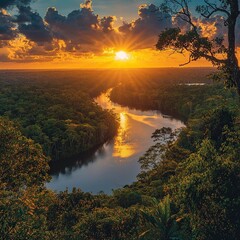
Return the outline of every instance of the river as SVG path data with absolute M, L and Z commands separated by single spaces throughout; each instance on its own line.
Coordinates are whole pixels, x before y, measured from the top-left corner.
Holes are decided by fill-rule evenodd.
M 119 114 L 120 126 L 117 136 L 111 141 L 106 143 L 101 147 L 92 153 L 83 155 L 66 166 L 62 166 L 53 172 L 51 182 L 47 184 L 47 187 L 56 191 L 62 191 L 67 189 L 72 190 L 73 187 L 80 188 L 85 192 L 98 193 L 102 191 L 108 194 L 112 193 L 112 189 L 120 188 L 135 181 L 140 171 L 140 167 L 138 160 L 154 143 L 151 137 L 152 133 L 157 129 L 164 127 L 170 127 L 174 129 L 183 127 L 184 125 L 181 121 L 162 114 L 156 111 L 142 111 L 120 106 L 120 105 L 113 103 L 109 98 L 109 90 L 96 98 L 95 100 L 103 109 L 113 109 L 115 113 Z

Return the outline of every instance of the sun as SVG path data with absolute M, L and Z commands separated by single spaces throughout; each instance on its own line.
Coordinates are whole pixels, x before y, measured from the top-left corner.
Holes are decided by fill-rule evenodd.
M 121 61 L 125 61 L 129 59 L 129 55 L 124 51 L 119 51 L 117 52 L 116 52 L 115 56 L 115 60 Z

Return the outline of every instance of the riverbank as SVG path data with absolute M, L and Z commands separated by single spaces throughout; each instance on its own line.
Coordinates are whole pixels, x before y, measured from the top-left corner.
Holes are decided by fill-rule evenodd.
M 66 188 L 71 189 L 74 187 L 80 188 L 85 191 L 94 193 L 95 194 L 103 191 L 106 193 L 111 194 L 113 189 L 120 188 L 137 180 L 136 177 L 140 172 L 140 167 L 138 160 L 154 142 L 151 138 L 152 133 L 157 129 L 163 127 L 180 128 L 184 126 L 182 122 L 173 118 L 164 116 L 160 112 L 154 111 L 146 111 L 136 110 L 121 106 L 112 102 L 109 98 L 110 91 L 107 91 L 95 98 L 95 102 L 105 110 L 112 110 L 119 120 L 119 128 L 118 132 L 112 141 L 109 141 L 97 149 L 88 154 L 74 159 L 70 165 L 68 160 L 60 166 L 57 162 L 58 169 L 52 174 L 52 181 L 47 186 L 51 189 L 59 191 L 64 191 Z

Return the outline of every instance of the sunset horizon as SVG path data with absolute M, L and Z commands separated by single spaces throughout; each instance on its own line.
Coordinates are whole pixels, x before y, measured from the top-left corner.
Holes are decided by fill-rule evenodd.
M 182 27 L 182 29 L 187 29 L 185 23 L 176 18 L 172 18 L 160 8 L 161 1 L 144 1 L 120 4 L 118 0 L 113 1 L 110 5 L 106 4 L 104 0 L 99 1 L 96 5 L 94 0 L 77 1 L 72 0 L 65 10 L 65 3 L 50 1 L 44 3 L 40 0 L 30 4 L 30 1 L 21 2 L 20 0 L 19 4 L 9 6 L 3 2 L 0 17 L 4 27 L 0 36 L 0 57 L 1 69 L 5 68 L 18 69 L 31 68 L 35 69 L 88 68 L 134 68 L 139 67 L 150 68 L 155 67 L 176 67 L 188 61 L 188 55 L 187 51 L 179 53 L 169 49 L 162 51 L 157 51 L 156 46 L 159 34 L 164 30 L 174 27 Z M 226 28 L 219 27 L 223 20 L 222 18 L 216 18 L 216 23 L 204 21 L 199 17 L 195 19 L 196 23 L 201 29 L 203 35 L 212 38 L 226 35 Z M 193 67 L 198 66 L 203 67 L 212 65 L 212 63 L 203 58 L 188 64 Z M 129 57 L 123 61 L 116 58 L 116 53 L 121 51 L 126 52 Z M 129 7 L 127 12 L 121 12 L 121 8 L 126 10 L 129 3 Z M 119 7 L 117 12 L 111 5 Z M 192 10 L 197 4 L 191 3 Z M 79 3 L 79 8 L 75 8 L 78 1 Z M 111 10 L 115 15 L 110 14 Z M 239 57 L 238 45 L 237 50 Z

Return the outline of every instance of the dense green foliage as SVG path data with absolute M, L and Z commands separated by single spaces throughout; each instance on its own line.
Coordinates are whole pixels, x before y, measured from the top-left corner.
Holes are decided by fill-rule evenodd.
M 151 210 L 146 211 L 142 211 L 143 218 L 148 226 L 151 228 L 140 235 L 140 239 L 144 239 L 146 235 L 148 239 L 159 239 L 163 240 L 174 239 L 181 239 L 180 234 L 178 230 L 178 226 L 177 222 L 180 219 L 176 219 L 172 213 L 171 206 L 171 201 L 168 195 L 159 203 L 157 202 L 151 209 Z
M 102 109 L 94 103 L 90 96 L 98 94 L 108 86 L 99 81 L 99 85 L 94 86 L 94 82 L 91 76 L 87 75 L 89 78 L 72 74 L 71 80 L 65 79 L 67 75 L 63 73 L 47 72 L 40 72 L 36 77 L 34 73 L 26 73 L 23 76 L 27 79 L 21 79 L 21 72 L 17 77 L 11 73 L 7 80 L 3 79 L 0 80 L 0 114 L 18 122 L 24 135 L 32 139 L 43 147 L 45 154 L 55 160 L 69 158 L 91 149 L 105 142 L 113 137 L 117 130 L 117 122 L 113 113 Z
M 46 223 L 47 206 L 52 194 L 44 189 L 44 184 L 49 178 L 47 172 L 49 169 L 48 160 L 44 155 L 40 146 L 33 143 L 34 142 L 21 135 L 20 131 L 8 120 L 0 118 L 0 192 L 0 239 L 45 239 L 48 234 Z
M 16 126 L 5 118 L 0 118 L 0 169 L 1 173 L 0 206 L 1 239 L 83 239 L 97 240 L 148 239 L 156 240 L 175 239 L 218 240 L 239 239 L 240 191 L 240 161 L 239 157 L 240 147 L 240 117 L 238 97 L 235 91 L 226 90 L 219 84 L 208 84 L 204 86 L 192 86 L 167 84 L 163 87 L 156 81 L 154 91 L 157 95 L 149 93 L 149 103 L 163 96 L 166 101 L 168 96 L 172 106 L 186 121 L 186 127 L 179 133 L 167 128 L 155 131 L 152 136 L 156 141 L 156 145 L 150 148 L 140 160 L 142 171 L 138 177 L 138 181 L 129 186 L 114 191 L 111 196 L 103 194 L 93 195 L 75 189 L 70 193 L 66 191 L 58 194 L 45 189 L 42 183 L 48 179 L 47 173 L 48 169 L 47 159 L 43 154 L 40 146 L 23 136 Z M 125 88 L 133 83 L 129 81 L 114 89 L 116 96 L 125 84 Z M 138 87 L 139 94 L 147 94 L 147 89 Z M 186 111 L 181 108 L 187 101 L 190 107 Z M 139 108 L 138 101 L 132 101 L 131 105 Z M 17 119 L 21 124 L 21 117 Z M 137 95 L 133 92 L 132 98 Z
M 139 177 L 139 181 L 135 183 L 130 187 L 133 191 L 140 190 L 142 194 L 146 194 L 160 198 L 170 193 L 171 202 L 175 205 L 178 212 L 178 217 L 183 218 L 181 225 L 183 239 L 238 239 L 240 222 L 238 216 L 240 212 L 239 201 L 240 203 L 240 191 L 239 186 L 240 182 L 240 161 L 239 157 L 240 147 L 239 143 L 240 137 L 240 133 L 239 118 L 240 118 L 238 98 L 235 92 L 225 90 L 219 85 L 212 85 L 208 86 L 189 86 L 189 91 L 184 91 L 184 101 L 191 98 L 191 90 L 195 90 L 195 97 L 197 104 L 193 103 L 192 114 L 186 115 L 188 119 L 187 126 L 180 134 L 176 143 L 170 139 L 165 147 L 158 142 L 140 159 L 143 169 Z M 175 104 L 175 106 L 182 103 L 180 97 Z M 208 96 L 203 99 L 201 97 L 203 88 L 205 91 L 203 95 Z M 161 160 L 159 163 L 159 149 L 161 149 Z M 186 86 L 181 86 L 184 90 Z M 153 167 L 149 169 L 149 164 Z
M 12 123 L 5 119 L 0 118 L 0 137 L 1 141 L 0 148 L 0 157 L 1 161 L 0 168 L 0 176 L 1 184 L 3 184 L 5 189 L 13 190 L 34 185 L 40 186 L 49 179 L 46 172 L 49 168 L 48 163 L 48 159 L 43 155 L 41 147 L 39 145 L 35 145 L 32 141 L 21 135 L 20 131 L 15 128 Z M 28 172 L 25 172 L 27 168 Z

